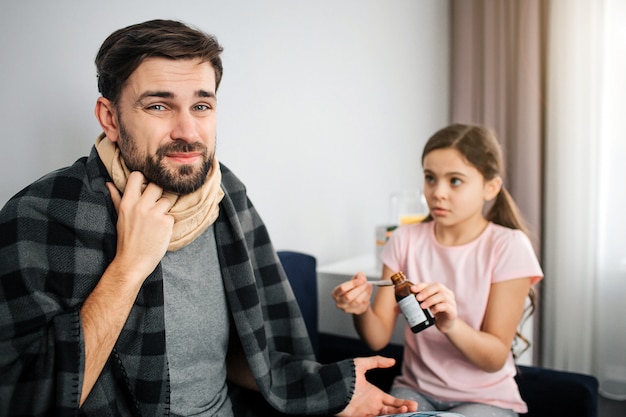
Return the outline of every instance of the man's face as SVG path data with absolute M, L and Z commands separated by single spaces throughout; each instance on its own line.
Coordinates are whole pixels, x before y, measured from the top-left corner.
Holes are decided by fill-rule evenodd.
M 170 60 L 162 58 L 148 58 L 129 77 L 124 86 L 116 109 L 119 128 L 119 137 L 110 139 L 117 142 L 125 162 L 130 170 L 142 172 L 150 182 L 154 182 L 165 190 L 182 194 L 187 194 L 201 187 L 211 167 L 215 152 L 216 114 L 215 73 L 210 63 L 197 60 Z

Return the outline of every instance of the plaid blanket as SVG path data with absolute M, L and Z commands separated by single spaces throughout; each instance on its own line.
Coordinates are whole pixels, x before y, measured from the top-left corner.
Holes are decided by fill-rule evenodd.
M 0 213 L 0 416 L 167 416 L 169 412 L 169 381 L 164 331 L 162 272 L 160 266 L 146 279 L 108 362 L 83 407 L 78 408 L 84 364 L 84 346 L 79 309 L 115 255 L 116 246 L 115 211 L 104 183 L 110 178 L 93 148 L 89 156 L 81 158 L 71 166 L 51 173 L 27 187 L 10 200 Z M 351 396 L 355 380 L 353 360 L 324 365 L 315 362 L 303 319 L 262 220 L 247 197 L 245 186 L 222 164 L 222 184 L 225 194 L 215 226 L 221 272 L 230 309 L 238 335 L 262 396 L 275 409 L 290 414 L 333 414 L 345 408 Z

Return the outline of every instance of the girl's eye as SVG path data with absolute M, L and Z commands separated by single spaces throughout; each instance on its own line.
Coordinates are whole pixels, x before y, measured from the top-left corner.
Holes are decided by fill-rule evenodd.
M 451 185 L 457 187 L 461 185 L 462 183 L 462 181 L 458 178 L 452 178 L 450 181 Z
M 434 176 L 430 175 L 425 175 L 424 179 L 426 183 L 433 184 L 435 180 Z

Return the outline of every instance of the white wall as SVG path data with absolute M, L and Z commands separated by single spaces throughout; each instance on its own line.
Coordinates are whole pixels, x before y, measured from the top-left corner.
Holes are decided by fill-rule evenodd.
M 388 194 L 421 184 L 419 160 L 423 144 L 430 134 L 448 122 L 448 3 L 440 0 L 341 0 L 307 1 L 273 0 L 151 2 L 111 0 L 97 3 L 62 0 L 51 2 L 25 0 L 3 3 L 0 9 L 0 122 L 3 136 L 0 157 L 0 205 L 25 185 L 51 170 L 68 164 L 87 152 L 100 130 L 92 113 L 97 91 L 93 59 L 103 39 L 117 28 L 152 18 L 171 18 L 185 21 L 216 35 L 226 50 L 223 55 L 225 74 L 219 93 L 218 158 L 236 172 L 247 185 L 251 197 L 266 222 L 277 249 L 303 250 L 316 256 L 321 264 L 374 251 L 374 226 L 388 220 Z

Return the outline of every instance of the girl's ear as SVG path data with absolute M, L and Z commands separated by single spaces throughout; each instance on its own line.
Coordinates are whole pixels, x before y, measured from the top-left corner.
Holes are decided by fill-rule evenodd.
M 94 112 L 106 136 L 113 142 L 117 142 L 119 138 L 119 128 L 117 116 L 114 105 L 107 99 L 103 97 L 98 97 L 94 111 Z
M 490 201 L 496 197 L 502 188 L 503 182 L 501 177 L 498 176 L 490 180 L 485 183 L 485 188 L 484 197 L 485 201 Z

